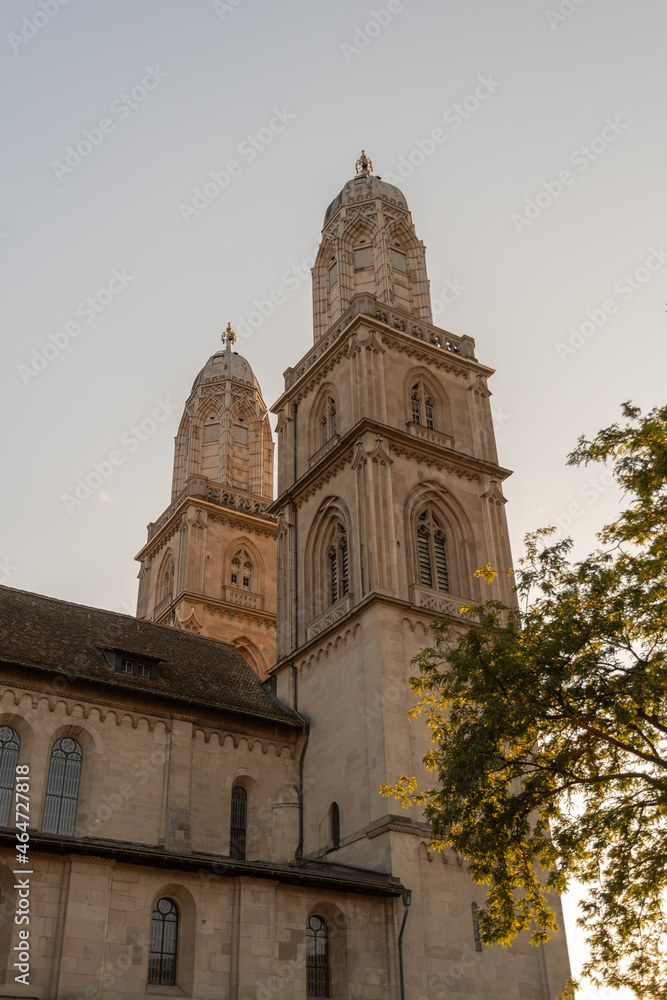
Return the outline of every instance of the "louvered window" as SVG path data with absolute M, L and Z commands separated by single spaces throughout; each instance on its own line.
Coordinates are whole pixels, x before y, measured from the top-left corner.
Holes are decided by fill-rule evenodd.
M 204 443 L 217 442 L 219 439 L 220 426 L 218 422 L 212 422 L 204 425 Z
M 421 585 L 427 587 L 444 591 L 449 591 L 449 576 L 446 547 L 446 537 L 437 518 L 431 511 L 427 510 L 419 516 L 417 528 L 417 540 L 419 579 Z
M 404 252 L 391 248 L 391 263 L 393 268 L 404 273 L 407 273 L 407 258 Z
M 329 567 L 330 598 L 331 604 L 349 592 L 349 554 L 345 530 L 342 524 L 338 523 L 335 529 L 334 537 L 328 553 Z
M 148 984 L 175 986 L 176 982 L 176 961 L 178 930 L 178 910 L 174 901 L 168 898 L 161 898 L 156 903 L 152 913 L 148 979 Z
M 67 737 L 57 741 L 52 748 L 49 772 L 47 784 L 43 824 L 42 828 L 43 832 L 70 836 L 74 834 L 77 804 L 82 762 L 82 748 L 76 740 Z
M 328 271 L 329 277 L 329 286 L 332 287 L 337 283 L 338 279 L 338 263 L 334 261 L 330 266 Z
M 324 998 L 329 997 L 329 959 L 328 932 L 326 923 L 320 916 L 311 916 L 308 921 L 306 931 L 306 958 L 307 986 L 306 993 L 307 997 Z
M 247 811 L 247 791 L 242 786 L 235 786 L 232 791 L 231 812 L 230 851 L 230 857 L 236 860 L 245 860 L 246 846 Z
M 13 728 L 3 725 L 0 729 L 0 827 L 6 827 L 9 822 L 20 744 L 20 739 L 18 734 Z

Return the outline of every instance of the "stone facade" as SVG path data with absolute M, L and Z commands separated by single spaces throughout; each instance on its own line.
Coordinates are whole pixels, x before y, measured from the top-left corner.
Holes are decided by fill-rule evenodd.
M 377 788 L 408 773 L 429 781 L 421 763 L 430 741 L 425 725 L 408 721 L 410 660 L 429 640 L 429 622 L 437 613 L 466 628 L 461 605 L 488 596 L 513 601 L 506 571 L 511 564 L 502 483 L 510 473 L 498 464 L 489 400 L 491 370 L 476 359 L 474 342 L 433 326 L 424 251 L 401 191 L 373 176 L 366 159 L 327 210 L 314 274 L 314 345 L 285 375 L 285 391 L 277 403 L 278 498 L 273 501 L 273 446 L 261 391 L 247 361 L 234 352 L 231 330 L 195 381 L 176 440 L 172 499 L 142 548 L 137 620 L 0 588 L 0 755 L 30 772 L 30 979 L 25 987 L 14 982 L 21 901 L 13 814 L 0 817 L 0 996 L 63 1000 L 113 1000 L 147 995 L 239 1000 L 295 1000 L 312 996 L 362 1000 L 555 1000 L 570 975 L 564 934 L 536 950 L 522 936 L 511 949 L 481 946 L 474 911 L 485 899 L 458 855 L 429 851 L 429 829 L 417 808 L 396 813 Z M 74 797 L 57 788 L 55 760 L 71 753 Z M 500 572 L 483 594 L 474 570 L 488 562 Z

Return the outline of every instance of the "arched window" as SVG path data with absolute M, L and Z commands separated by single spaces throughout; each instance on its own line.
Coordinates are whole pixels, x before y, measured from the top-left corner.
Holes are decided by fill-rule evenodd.
M 335 400 L 330 396 L 326 401 L 324 410 L 320 420 L 321 430 L 322 444 L 326 444 L 329 440 L 335 436 L 337 432 L 337 413 Z
M 417 523 L 417 543 L 420 584 L 426 587 L 443 591 L 449 591 L 449 576 L 446 551 L 446 537 L 438 519 L 431 510 L 426 510 L 419 517 Z
M 82 763 L 82 748 L 76 740 L 66 737 L 55 742 L 52 749 L 47 786 L 42 831 L 71 837 L 74 833 L 78 794 Z
M 308 997 L 329 998 L 329 975 L 328 932 L 326 923 L 321 917 L 314 915 L 309 918 L 306 931 L 306 956 L 307 988 L 306 992 Z
M 152 915 L 148 978 L 148 984 L 165 985 L 176 985 L 176 963 L 178 928 L 178 909 L 173 900 L 168 898 L 161 898 L 155 904 Z
M 340 812 L 338 804 L 334 802 L 331 807 L 330 815 L 331 819 L 331 840 L 333 848 L 338 848 L 340 845 Z
M 435 406 L 433 398 L 429 393 L 423 382 L 419 381 L 411 387 L 411 421 L 424 426 L 428 429 L 435 429 Z
M 346 534 L 344 526 L 339 521 L 335 528 L 335 533 L 328 551 L 330 599 L 330 603 L 334 603 L 349 592 L 349 558 Z
M 246 848 L 247 804 L 247 790 L 241 786 L 236 786 L 232 789 L 231 810 L 230 849 L 230 858 L 237 860 L 245 860 Z
M 16 774 L 16 768 L 20 746 L 20 738 L 18 734 L 13 728 L 3 725 L 0 729 L 0 827 L 8 826 Z
M 173 596 L 174 576 L 174 566 L 173 559 L 170 554 L 161 567 L 157 591 L 157 603 L 158 605 L 164 601 L 171 601 Z
M 247 590 L 252 590 L 252 578 L 253 564 L 247 552 L 243 549 L 234 555 L 231 561 L 231 567 L 230 582 L 232 586 L 238 587 Z

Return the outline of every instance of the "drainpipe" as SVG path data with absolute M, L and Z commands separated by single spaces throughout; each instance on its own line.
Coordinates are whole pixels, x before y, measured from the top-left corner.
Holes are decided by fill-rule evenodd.
M 401 1000 L 405 1000 L 404 983 L 403 958 L 402 949 L 402 939 L 410 905 L 411 905 L 411 890 L 404 890 L 402 894 L 402 900 L 404 907 L 404 911 L 403 918 L 398 938 L 399 971 L 400 983 L 400 994 Z

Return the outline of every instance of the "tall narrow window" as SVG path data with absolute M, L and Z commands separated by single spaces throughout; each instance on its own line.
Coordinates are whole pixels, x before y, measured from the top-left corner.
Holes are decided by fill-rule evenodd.
M 55 742 L 52 749 L 47 785 L 43 823 L 42 832 L 70 836 L 74 835 L 77 803 L 82 763 L 82 748 L 76 740 L 66 737 Z
M 172 557 L 168 556 L 167 560 L 163 562 L 160 573 L 157 591 L 157 607 L 164 602 L 169 603 L 173 597 L 174 575 L 174 565 Z
M 325 444 L 333 437 L 337 434 L 337 418 L 336 403 L 334 399 L 330 397 L 326 400 L 323 413 L 320 419 L 321 437 L 321 444 Z
M 337 849 L 340 845 L 340 812 L 338 804 L 334 802 L 331 807 L 331 834 L 332 846 Z
M 412 422 L 422 425 L 430 429 L 435 429 L 435 406 L 433 398 L 430 395 L 423 382 L 420 381 L 414 384 L 411 389 L 411 418 Z
M 168 898 L 161 898 L 155 904 L 152 915 L 148 978 L 148 984 L 176 986 L 176 963 L 178 928 L 178 910 L 174 901 Z
M 306 956 L 307 988 L 306 993 L 308 997 L 325 998 L 329 997 L 329 961 L 328 932 L 326 923 L 320 916 L 311 916 L 308 921 L 306 931 Z
M 477 914 L 478 907 L 475 901 L 471 905 L 473 926 L 474 944 L 476 951 L 482 951 L 482 944 Z
M 426 510 L 419 516 L 417 524 L 417 549 L 420 585 L 443 591 L 449 591 L 449 575 L 446 551 L 446 537 L 438 519 L 430 510 Z
M 246 848 L 247 804 L 247 790 L 240 786 L 235 786 L 232 791 L 231 812 L 230 849 L 230 857 L 236 860 L 245 860 Z
M 231 568 L 230 581 L 233 586 L 248 590 L 252 590 L 252 577 L 253 565 L 249 555 L 243 549 L 236 553 L 231 562 Z
M 20 739 L 18 734 L 13 728 L 3 725 L 0 729 L 0 827 L 6 827 L 9 822 L 18 757 L 20 746 Z
M 345 527 L 337 522 L 334 536 L 328 553 L 330 585 L 330 600 L 332 604 L 349 592 L 349 557 Z

